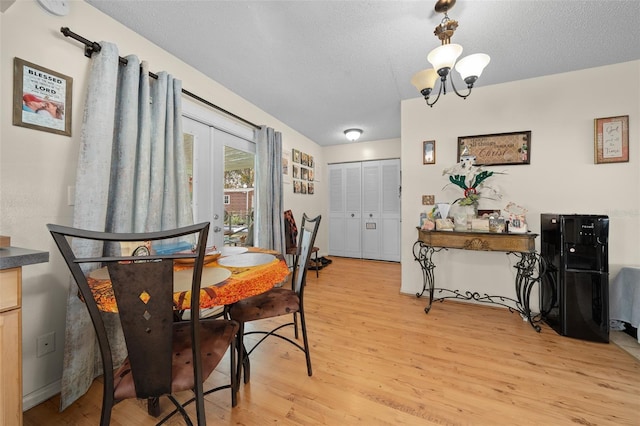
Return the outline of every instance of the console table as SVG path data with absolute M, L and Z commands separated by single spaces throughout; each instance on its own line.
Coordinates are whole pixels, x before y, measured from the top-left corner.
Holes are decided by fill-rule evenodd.
M 519 312 L 522 317 L 527 319 L 531 325 L 536 331 L 540 332 L 540 319 L 539 315 L 532 316 L 529 305 L 531 292 L 534 285 L 539 282 L 544 267 L 542 258 L 535 251 L 535 238 L 539 235 L 531 233 L 520 234 L 476 232 L 440 231 L 425 231 L 418 228 L 418 240 L 414 243 L 413 250 L 414 259 L 419 262 L 423 275 L 423 288 L 421 292 L 416 293 L 416 297 L 421 297 L 428 288 L 429 294 L 429 305 L 424 309 L 426 314 L 430 311 L 433 301 L 442 301 L 448 298 L 454 298 L 500 305 L 508 308 L 510 312 Z M 497 251 L 506 253 L 517 257 L 515 286 L 517 299 L 502 296 L 483 294 L 476 292 L 453 290 L 441 288 L 435 288 L 435 283 L 433 254 L 447 249 L 456 249 L 478 251 Z M 444 296 L 434 299 L 435 291 Z

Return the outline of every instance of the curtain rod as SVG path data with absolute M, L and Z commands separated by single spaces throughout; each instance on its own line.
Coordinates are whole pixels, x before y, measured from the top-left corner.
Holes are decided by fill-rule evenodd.
M 98 53 L 101 49 L 100 43 L 93 42 L 73 32 L 67 27 L 61 27 L 60 31 L 64 35 L 82 43 L 85 45 L 85 51 L 84 53 L 86 57 L 91 58 L 93 53 Z M 261 127 L 237 115 L 218 106 L 195 94 L 185 89 L 182 89 L 182 93 L 206 105 L 215 109 L 240 121 L 256 129 L 260 129 Z M 127 59 L 119 56 L 119 62 L 127 66 Z M 157 79 L 159 75 L 149 72 L 150 77 Z

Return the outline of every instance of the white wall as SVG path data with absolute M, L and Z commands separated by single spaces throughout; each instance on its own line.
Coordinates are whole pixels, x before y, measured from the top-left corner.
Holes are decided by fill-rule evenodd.
M 341 163 L 345 162 L 379 160 L 400 158 L 401 153 L 400 144 L 400 139 L 389 139 L 367 142 L 360 142 L 323 147 L 324 159 L 326 164 Z
M 285 149 L 296 148 L 313 155 L 318 164 L 325 164 L 321 148 L 307 138 L 120 24 L 83 1 L 70 1 L 70 14 L 64 18 L 48 14 L 32 0 L 20 0 L 9 6 L 1 15 L 0 96 L 0 234 L 12 236 L 12 245 L 50 252 L 50 263 L 25 267 L 23 273 L 23 389 L 25 410 L 56 393 L 61 375 L 66 303 L 69 282 L 68 273 L 45 227 L 46 223 L 71 224 L 73 209 L 67 202 L 67 187 L 74 184 L 83 110 L 83 102 L 90 62 L 83 54 L 84 46 L 60 33 L 60 28 L 64 26 L 91 40 L 115 42 L 119 47 L 121 56 L 135 54 L 147 61 L 154 72 L 165 70 L 183 81 L 184 88 L 254 123 L 267 125 L 282 132 Z M 72 138 L 12 125 L 13 57 L 18 57 L 69 76 L 73 78 Z M 293 195 L 291 191 L 285 191 L 285 206 L 297 211 L 305 211 L 310 215 L 325 214 L 324 181 L 315 185 L 316 196 Z M 54 330 L 57 336 L 55 352 L 40 358 L 35 357 L 36 337 Z M 326 230 L 320 230 L 316 244 L 326 248 Z
M 426 209 L 421 204 L 421 194 L 436 194 L 436 202 L 450 202 L 461 196 L 455 189 L 441 190 L 447 182 L 441 171 L 456 162 L 457 137 L 527 130 L 532 130 L 531 165 L 495 166 L 492 170 L 506 170 L 509 174 L 490 178 L 502 188 L 504 196 L 502 202 L 480 201 L 480 208 L 502 208 L 511 200 L 528 209 L 528 221 L 531 232 L 539 233 L 540 213 L 574 213 L 607 214 L 610 218 L 609 257 L 613 272 L 622 264 L 640 264 L 640 146 L 640 60 L 614 65 L 479 88 L 465 101 L 450 93 L 432 108 L 426 106 L 422 98 L 402 101 L 402 158 L 403 183 L 402 266 L 402 292 L 412 294 L 422 289 L 421 271 L 410 249 L 417 236 L 416 228 L 420 212 Z M 436 286 L 515 297 L 513 260 L 503 253 L 472 252 L 451 250 L 434 255 Z M 594 118 L 630 115 L 630 159 L 628 163 L 594 164 Z M 437 165 L 423 165 L 420 154 L 423 140 L 436 140 Z

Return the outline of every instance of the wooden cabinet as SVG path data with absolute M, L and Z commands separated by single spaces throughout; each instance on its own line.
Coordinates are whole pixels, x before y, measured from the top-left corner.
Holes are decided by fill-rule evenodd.
M 27 249 L 16 247 L 0 247 L 0 426 L 22 426 L 23 395 L 22 376 L 22 314 L 21 310 L 22 300 L 22 266 L 48 262 L 49 258 L 48 252 Z
M 22 425 L 22 355 L 21 316 L 21 267 L 0 270 L 0 425 L 7 426 Z

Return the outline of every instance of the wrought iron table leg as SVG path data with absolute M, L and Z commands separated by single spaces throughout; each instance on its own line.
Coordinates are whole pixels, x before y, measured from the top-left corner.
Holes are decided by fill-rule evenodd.
M 531 325 L 537 332 L 541 332 L 541 328 L 538 324 L 540 321 L 540 315 L 532 316 L 530 306 L 531 292 L 535 284 L 539 283 L 542 276 L 544 276 L 545 267 L 545 263 L 543 259 L 538 253 L 532 252 L 512 252 L 511 254 L 519 258 L 518 262 L 514 266 L 517 270 L 515 282 L 517 298 L 517 307 L 522 316 L 528 320 Z
M 425 307 L 425 313 L 429 313 L 434 299 L 434 290 L 435 284 L 434 271 L 435 265 L 432 259 L 433 254 L 443 249 L 444 248 L 436 248 L 426 245 L 420 241 L 415 241 L 413 248 L 414 259 L 420 263 L 423 276 L 423 287 L 421 292 L 416 293 L 416 297 L 421 297 L 428 288 L 429 292 L 429 301 L 427 307 Z

